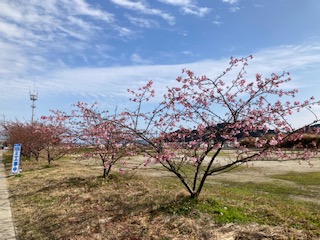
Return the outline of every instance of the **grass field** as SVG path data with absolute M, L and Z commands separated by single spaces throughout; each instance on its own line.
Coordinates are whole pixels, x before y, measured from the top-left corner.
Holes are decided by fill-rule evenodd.
M 315 171 L 311 173 L 286 172 L 282 174 L 275 174 L 268 177 L 269 181 L 262 182 L 246 181 L 238 181 L 234 178 L 214 177 L 209 180 L 201 196 L 197 201 L 189 199 L 179 182 L 175 178 L 165 175 L 146 175 L 144 171 L 120 175 L 114 171 L 108 180 L 101 178 L 101 170 L 94 165 L 88 165 L 71 158 L 64 158 L 49 166 L 44 162 L 23 162 L 23 173 L 19 175 L 8 178 L 10 188 L 13 213 L 20 239 L 205 239 L 320 239 L 320 203 L 316 201 L 320 198 L 320 172 Z M 258 167 L 245 169 L 241 168 L 227 174 L 234 175 L 260 174 Z M 10 170 L 10 156 L 7 160 L 7 169 Z

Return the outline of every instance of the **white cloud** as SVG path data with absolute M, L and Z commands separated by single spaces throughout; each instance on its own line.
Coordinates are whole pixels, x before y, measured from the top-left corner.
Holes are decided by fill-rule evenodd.
M 27 58 L 21 50 L 16 48 L 15 45 L 7 43 L 0 41 L 0 50 L 1 54 L 0 61 L 0 82 L 1 80 L 1 76 L 3 76 L 9 80 L 13 77 L 14 77 L 23 73 L 27 71 L 27 67 L 28 63 Z
M 18 9 L 17 11 L 17 6 L 15 5 L 13 1 L 9 2 L 0 1 L 0 10 L 1 8 L 0 15 L 2 17 L 8 18 L 10 19 L 21 20 L 23 15 L 22 14 Z
M 80 18 L 75 16 L 67 16 L 67 19 L 69 24 L 75 26 L 73 27 L 79 28 L 83 30 L 88 33 L 88 32 L 96 30 L 101 30 L 101 28 L 97 26 L 93 25 L 88 22 L 87 22 Z
M 212 23 L 217 26 L 221 26 L 222 24 L 221 19 L 220 21 L 221 17 L 218 15 L 217 14 L 214 18 L 214 21 L 213 19 Z
M 230 12 L 236 12 L 240 10 L 240 7 L 234 6 L 236 7 L 231 7 L 229 8 Z
M 79 40 L 84 41 L 88 40 L 88 36 L 86 34 L 75 31 L 69 28 L 69 29 L 62 26 L 57 26 L 57 29 L 61 31 L 63 33 L 64 33 L 73 38 L 75 38 Z
M 101 10 L 97 8 L 94 8 L 92 7 L 83 0 L 71 0 L 73 1 L 67 0 L 63 0 L 63 5 L 67 7 L 68 8 L 68 12 L 75 15 L 84 15 L 88 16 L 104 21 L 109 22 L 109 23 L 114 21 L 114 17 L 113 14 Z
M 126 15 L 127 19 L 133 24 L 140 27 L 145 28 L 150 28 L 159 27 L 159 23 L 157 21 L 150 19 L 148 19 L 140 17 L 135 17 L 130 15 Z
M 310 43 L 311 44 L 291 45 L 283 45 L 278 47 L 266 49 L 259 52 L 258 53 L 255 59 L 255 62 L 264 63 L 263 65 L 271 70 L 272 69 L 286 68 L 287 69 L 304 69 L 308 67 L 314 67 L 320 65 L 320 45 L 315 43 L 314 44 Z M 269 61 L 269 63 L 266 62 Z
M 142 57 L 137 53 L 133 53 L 130 58 L 134 63 L 145 64 L 140 66 L 117 67 L 101 68 L 68 68 L 64 67 L 41 75 L 41 88 L 49 94 L 53 88 L 58 92 L 73 93 L 81 92 L 86 93 L 123 94 L 126 90 L 119 87 L 119 83 L 124 86 L 138 86 L 137 82 L 145 82 L 153 78 L 157 84 L 164 86 L 170 84 L 180 72 L 181 68 L 188 68 L 195 71 L 197 75 L 205 74 L 210 77 L 215 77 L 227 67 L 228 59 L 198 61 L 198 62 L 173 65 L 148 65 L 151 63 Z M 301 45 L 286 45 L 264 50 L 254 53 L 254 59 L 249 63 L 248 72 L 254 74 L 258 72 L 268 77 L 272 72 L 281 73 L 283 70 L 293 72 L 299 78 L 299 71 L 306 71 L 311 68 L 317 68 L 320 63 L 320 44 L 303 44 Z M 12 58 L 16 59 L 15 64 L 15 70 L 20 73 L 10 75 L 15 79 L 24 72 L 27 82 L 28 74 L 26 59 L 24 55 L 16 50 L 13 45 L 5 44 L 0 42 L 0 51 L 8 56 L 14 56 L 6 61 L 2 58 L 0 60 L 0 65 L 5 67 L 0 68 L 0 71 L 5 72 L 6 68 L 12 63 Z M 34 55 L 34 61 L 45 61 L 41 57 Z M 184 52 L 184 54 L 190 54 L 189 50 Z M 17 92 L 12 94 L 17 94 L 17 98 L 20 94 Z M 14 71 L 12 67 L 10 72 Z
M 119 31 L 119 36 L 129 36 L 133 34 L 133 31 L 130 29 L 126 27 L 117 27 L 118 33 Z
M 208 14 L 211 10 L 210 8 L 204 7 L 198 7 L 194 5 L 189 5 L 187 6 L 183 6 L 181 10 L 185 14 L 195 15 L 199 17 L 202 17 Z
M 0 34 L 6 38 L 22 38 L 24 35 L 24 30 L 21 28 L 14 24 L 0 21 Z
M 94 54 L 101 55 L 109 50 L 106 40 L 99 45 L 99 49 L 90 41 L 101 38 L 105 39 L 120 37 L 124 39 L 134 33 L 131 29 L 117 25 L 114 15 L 97 7 L 91 5 L 83 0 L 48 0 L 44 1 L 32 0 L 26 2 L 22 0 L 2 0 L 0 3 L 0 48 L 7 50 L 1 51 L 0 60 L 0 72 L 7 72 L 6 68 L 9 67 L 18 71 L 13 70 L 11 75 L 18 76 L 21 69 L 28 69 L 28 72 L 50 71 L 50 69 L 57 68 L 65 65 L 64 61 L 75 62 L 74 57 L 82 58 L 84 61 L 88 58 L 84 56 L 84 52 L 90 50 L 90 58 L 95 58 Z M 0 80 L 4 79 L 9 76 L 0 76 Z M 59 57 L 59 55 L 64 55 L 65 59 Z M 100 51 L 103 49 L 104 53 Z
M 161 17 L 165 20 L 170 24 L 173 25 L 175 24 L 175 20 L 174 16 L 171 15 L 158 9 L 152 8 L 147 5 L 144 1 L 133 1 L 135 2 L 128 0 L 111 0 L 113 3 L 125 8 L 135 11 L 138 11 L 144 14 L 149 15 L 153 15 Z
M 239 0 L 222 0 L 222 2 L 232 5 L 234 5 L 238 4 Z M 229 8 L 230 12 L 238 12 L 240 9 L 241 8 L 237 6 L 233 6 Z
M 214 25 L 221 26 L 222 24 L 222 22 L 217 20 L 215 20 L 212 22 Z
M 211 10 L 210 8 L 204 7 L 198 7 L 196 4 L 195 5 L 193 0 L 157 0 L 159 1 L 168 4 L 176 6 L 179 6 L 182 13 L 185 14 L 195 15 L 199 17 L 202 17 L 208 14 Z
M 186 50 L 182 52 L 183 54 L 189 56 L 193 56 L 193 53 L 190 51 Z
M 222 2 L 231 4 L 235 4 L 239 2 L 239 0 L 222 0 Z
M 138 54 L 139 53 L 135 53 L 131 55 L 130 59 L 133 63 L 143 65 L 141 64 L 147 65 L 151 63 L 149 60 L 145 59 Z
M 55 97 L 64 98 L 60 96 L 73 96 L 78 100 L 85 98 L 87 102 L 96 100 L 113 105 L 126 102 L 128 98 L 126 88 L 135 89 L 144 84 L 151 79 L 154 81 L 156 89 L 160 97 L 165 90 L 167 86 L 171 86 L 175 83 L 175 79 L 181 72 L 181 68 L 186 68 L 194 71 L 196 75 L 206 75 L 211 78 L 214 78 L 222 72 L 228 65 L 229 59 L 211 59 L 189 63 L 184 63 L 173 65 L 152 65 L 145 59 L 137 53 L 131 55 L 130 60 L 140 65 L 136 66 L 110 67 L 100 67 L 70 68 L 63 66 L 54 70 L 43 72 L 39 75 L 29 72 L 27 59 L 22 52 L 20 52 L 11 45 L 0 42 L 0 51 L 6 55 L 8 59 L 0 58 L 0 70 L 1 76 L 7 76 L 5 80 L 0 78 L 1 83 L 5 82 L 7 89 L 15 89 L 12 91 L 4 91 L 0 96 L 0 100 L 14 103 L 20 99 L 23 103 L 27 99 L 29 90 L 35 80 L 41 97 L 38 103 L 41 108 L 41 102 L 45 102 L 44 109 L 56 109 L 61 107 L 55 102 L 47 103 L 46 98 L 51 98 Z M 255 73 L 259 73 L 268 78 L 272 72 L 280 74 L 284 71 L 292 72 L 293 80 L 286 88 L 297 88 L 308 87 L 308 90 L 317 89 L 318 85 L 318 77 L 320 73 L 318 67 L 320 63 L 320 44 L 287 45 L 261 50 L 253 54 L 255 58 L 249 62 L 247 79 L 254 79 Z M 34 55 L 33 58 L 28 58 L 37 62 L 46 61 L 40 56 Z M 224 79 L 228 81 L 232 80 L 233 74 Z M 188 50 L 183 54 L 191 54 Z M 311 93 L 307 92 L 306 96 Z M 10 69 L 10 72 L 5 70 Z M 301 120 L 296 119 L 297 122 Z
M 157 0 L 164 3 L 175 5 L 180 6 L 182 6 L 191 5 L 193 2 L 193 0 Z
M 117 26 L 115 23 L 114 15 L 106 11 L 99 9 L 88 4 L 83 0 L 51 0 L 43 1 L 31 0 L 27 3 L 21 0 L 14 1 L 4 0 L 0 3 L 1 9 L 5 9 L 5 11 L 0 11 L 0 19 L 3 18 L 7 26 L 1 27 L 3 35 L 15 34 L 25 43 L 29 41 L 35 44 L 40 43 L 43 41 L 51 41 L 54 43 L 63 36 L 67 37 L 70 36 L 85 40 L 84 35 L 90 35 L 102 29 L 95 26 L 94 21 L 97 20 L 108 23 L 108 27 L 117 30 Z M 85 16 L 86 20 L 79 18 Z
M 119 85 L 129 87 L 136 87 L 142 83 L 152 79 L 160 86 L 164 87 L 173 83 L 176 76 L 180 74 L 182 68 L 187 68 L 193 70 L 198 75 L 204 74 L 213 78 L 222 72 L 228 65 L 228 59 L 198 61 L 198 62 L 173 65 L 147 65 L 147 61 L 142 58 L 139 54 L 135 53 L 131 55 L 131 60 L 137 63 L 141 63 L 146 65 L 139 66 L 100 68 L 87 68 L 65 69 L 54 71 L 43 77 L 43 83 L 48 92 L 54 87 L 57 91 L 66 92 L 101 93 L 105 94 L 124 95 L 126 89 L 119 88 Z M 298 77 L 299 71 L 317 67 L 320 63 L 320 45 L 304 45 L 292 46 L 282 46 L 270 49 L 262 50 L 254 54 L 254 59 L 249 62 L 248 72 L 253 76 L 257 73 L 261 73 L 266 77 L 273 73 L 282 73 L 282 71 L 293 71 Z M 191 52 L 184 52 L 188 54 Z
M 135 1 L 135 2 L 128 0 L 110 0 L 114 3 L 121 6 L 132 10 L 145 11 L 149 8 L 147 6 L 144 2 L 140 1 Z

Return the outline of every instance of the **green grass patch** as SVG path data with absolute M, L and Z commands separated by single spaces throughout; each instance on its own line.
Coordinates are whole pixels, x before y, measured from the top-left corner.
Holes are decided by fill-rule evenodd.
M 320 186 L 320 172 L 313 172 L 301 173 L 295 172 L 291 172 L 286 174 L 280 175 L 276 175 L 272 176 L 273 178 L 278 179 L 290 181 L 294 182 L 301 185 L 305 185 Z
M 267 194 L 271 194 L 275 196 L 284 197 L 288 197 L 294 195 L 301 195 L 311 197 L 315 196 L 313 195 L 315 194 L 311 192 L 307 189 L 302 188 L 293 186 L 286 185 L 280 182 L 276 181 L 272 183 L 264 183 L 242 182 L 224 182 L 224 184 L 230 187 L 236 188 L 240 191 L 244 193 L 250 193 Z
M 213 198 L 203 199 L 199 200 L 193 199 L 189 197 L 185 197 L 159 208 L 158 211 L 167 213 L 167 214 L 188 216 L 194 218 L 201 218 L 202 215 L 205 214 L 211 218 L 215 223 L 223 224 L 228 223 L 244 223 L 253 222 L 254 218 L 247 215 L 243 209 L 239 207 L 230 206 L 217 201 Z
M 190 214 L 192 210 L 194 210 L 197 206 L 197 201 L 196 199 L 192 199 L 188 197 L 183 197 L 185 198 L 182 198 L 177 201 L 171 202 L 166 205 L 162 206 L 158 209 L 161 212 L 163 212 L 175 215 L 186 215 Z
M 10 154 L 3 154 L 3 162 L 5 165 L 13 163 L 12 162 L 12 153 Z
M 217 201 L 212 198 L 210 198 L 198 204 L 198 209 L 203 213 L 207 213 L 213 215 L 215 222 L 223 224 L 232 222 L 233 223 L 242 223 L 253 222 L 254 220 L 253 216 L 249 216 L 246 214 L 244 209 L 240 207 L 229 206 L 220 202 Z
M 11 175 L 17 178 L 20 178 L 24 176 L 23 174 L 19 173 L 20 174 Z
M 245 215 L 244 220 L 252 220 L 260 224 L 278 226 L 276 225 L 281 225 L 289 227 L 293 227 L 299 229 L 309 229 L 320 235 L 320 205 L 312 202 L 292 199 L 292 196 L 299 196 L 312 199 L 318 199 L 318 193 L 311 192 L 307 189 L 279 184 L 279 182 L 269 183 L 248 183 L 232 182 L 223 182 L 223 186 L 214 187 L 219 197 L 215 197 L 219 202 L 223 202 L 225 207 L 231 206 Z

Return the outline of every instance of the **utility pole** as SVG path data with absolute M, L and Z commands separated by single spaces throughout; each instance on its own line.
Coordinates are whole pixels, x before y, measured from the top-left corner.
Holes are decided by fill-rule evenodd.
M 34 93 L 36 92 L 34 90 L 32 94 L 30 90 L 30 99 L 32 102 L 31 109 L 32 107 L 32 114 L 31 123 L 32 125 L 34 121 L 35 109 L 36 107 L 35 102 L 38 98 L 38 93 Z

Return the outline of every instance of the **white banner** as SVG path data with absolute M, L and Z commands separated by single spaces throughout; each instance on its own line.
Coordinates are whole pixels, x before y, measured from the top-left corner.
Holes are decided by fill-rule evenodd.
M 11 173 L 14 174 L 18 174 L 19 172 L 20 162 L 21 148 L 21 144 L 14 144 L 14 149 L 12 163 L 12 169 Z

